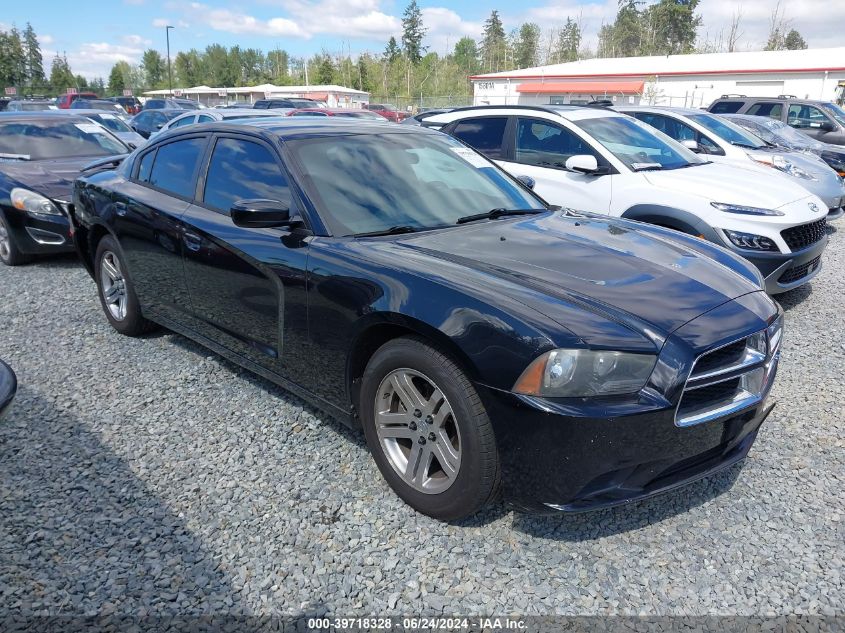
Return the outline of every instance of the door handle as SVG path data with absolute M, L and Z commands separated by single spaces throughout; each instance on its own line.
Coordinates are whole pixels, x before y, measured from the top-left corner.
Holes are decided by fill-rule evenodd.
M 201 249 L 202 242 L 202 238 L 196 234 L 186 232 L 182 235 L 186 246 L 190 251 L 197 252 Z

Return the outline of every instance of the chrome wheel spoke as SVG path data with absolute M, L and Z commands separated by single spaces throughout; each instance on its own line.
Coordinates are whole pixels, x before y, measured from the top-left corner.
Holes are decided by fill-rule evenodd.
M 457 453 L 449 440 L 441 441 L 438 437 L 438 441 L 431 443 L 433 453 L 446 476 L 450 479 L 457 475 L 459 463 L 459 457 Z
M 109 255 L 105 255 L 102 261 L 102 266 L 109 277 L 114 281 L 120 280 L 122 277 L 119 270 L 113 260 Z
M 407 413 L 401 413 L 379 412 L 376 417 L 378 436 L 383 439 L 389 438 L 398 439 L 416 439 L 417 434 L 408 427 L 408 417 Z
M 392 381 L 392 386 L 399 398 L 408 410 L 408 411 L 421 410 L 426 404 L 424 399 L 411 380 L 411 376 L 406 372 L 394 374 Z
M 121 321 L 126 318 L 128 309 L 128 300 L 126 292 L 126 283 L 121 272 L 119 260 L 112 252 L 106 251 L 100 261 L 100 287 L 103 299 L 111 316 L 115 319 Z

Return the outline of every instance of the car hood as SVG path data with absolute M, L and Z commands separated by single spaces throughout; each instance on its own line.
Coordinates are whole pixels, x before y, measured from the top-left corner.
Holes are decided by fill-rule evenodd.
M 693 194 L 711 201 L 748 206 L 776 209 L 806 198 L 810 195 L 803 187 L 776 173 L 771 173 L 750 162 L 748 166 L 741 166 L 735 163 L 722 164 L 716 162 L 693 167 L 664 171 L 651 171 L 641 172 L 649 183 L 662 189 L 675 192 L 684 197 Z M 753 186 L 749 186 L 749 182 L 753 182 Z
M 22 161 L 11 163 L 3 163 L 0 170 L 12 179 L 18 182 L 21 186 L 58 201 L 69 202 L 71 198 L 73 183 L 82 168 L 102 156 L 88 156 L 54 160 L 30 161 Z
M 760 290 L 758 285 L 710 257 L 706 257 L 669 237 L 669 232 L 658 233 L 642 230 L 634 223 L 602 216 L 570 216 L 565 211 L 517 220 L 510 219 L 487 221 L 458 230 L 447 230 L 402 237 L 394 242 L 395 248 L 420 250 L 430 257 L 450 261 L 537 291 L 540 297 L 532 307 L 579 335 L 578 324 L 556 319 L 554 301 L 545 300 L 550 297 L 587 308 L 653 338 L 663 338 L 692 319 L 737 297 Z

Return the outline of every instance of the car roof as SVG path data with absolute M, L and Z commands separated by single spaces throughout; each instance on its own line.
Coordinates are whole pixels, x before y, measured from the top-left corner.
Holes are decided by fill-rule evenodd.
M 0 114 L 0 122 L 5 122 L 19 120 L 33 121 L 33 120 L 42 122 L 51 121 L 55 121 L 60 118 L 64 120 L 69 119 L 72 121 L 75 119 L 81 123 L 90 122 L 85 115 L 75 112 L 71 114 L 63 114 L 62 117 L 56 117 L 57 111 L 26 111 L 22 112 L 14 111 L 11 112 L 5 111 Z
M 680 107 L 666 106 L 620 106 L 615 108 L 618 112 L 639 111 L 645 111 L 657 113 L 671 113 L 686 116 L 706 114 L 714 115 L 715 114 L 701 109 Z
M 539 106 L 518 105 L 497 105 L 493 106 L 473 106 L 454 109 L 434 116 L 450 116 L 450 121 L 465 117 L 453 117 L 449 115 L 459 115 L 476 113 L 481 114 L 499 114 L 503 116 L 523 116 L 528 112 L 536 112 L 554 115 L 572 121 L 610 117 L 621 117 L 626 116 L 606 107 L 596 106 L 550 105 Z

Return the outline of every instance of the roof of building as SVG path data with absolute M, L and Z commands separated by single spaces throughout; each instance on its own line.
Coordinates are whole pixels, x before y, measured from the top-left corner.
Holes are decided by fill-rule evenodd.
M 178 91 L 182 95 L 203 95 L 210 94 L 217 95 L 221 93 L 228 95 L 261 93 L 277 95 L 287 95 L 305 93 L 328 93 L 358 95 L 369 95 L 367 92 L 336 85 L 285 86 L 279 86 L 272 84 L 263 84 L 258 86 L 222 87 L 216 88 L 203 85 L 189 88 L 175 88 L 171 91 L 167 89 L 147 91 L 142 94 L 146 96 L 166 96 Z
M 776 72 L 845 71 L 845 47 L 788 51 L 762 51 L 616 58 L 597 58 L 510 71 L 472 76 L 472 80 L 509 79 L 621 77 L 646 77 L 656 75 L 660 76 Z

